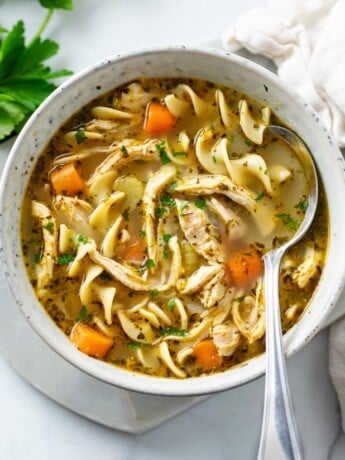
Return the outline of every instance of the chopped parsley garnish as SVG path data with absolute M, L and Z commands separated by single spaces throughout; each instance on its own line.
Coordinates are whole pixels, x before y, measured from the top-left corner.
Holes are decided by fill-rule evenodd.
M 87 309 L 85 305 L 83 305 L 80 310 L 78 316 L 76 317 L 76 321 L 81 322 L 85 322 L 88 318 L 89 315 L 88 314 Z
M 167 212 L 166 208 L 162 207 L 157 207 L 156 209 L 155 207 L 154 213 L 155 215 L 158 219 L 163 217 L 166 212 Z
M 103 271 L 100 275 L 100 279 L 104 281 L 111 281 L 112 279 L 112 278 L 107 272 Z
M 160 198 L 160 201 L 163 206 L 167 206 L 173 209 L 177 208 L 176 207 L 176 202 L 174 198 L 164 195 L 163 194 Z
M 255 199 L 255 201 L 259 201 L 263 199 L 265 195 L 264 191 L 263 193 L 262 191 Z
M 83 126 L 79 126 L 76 131 L 75 133 L 75 137 L 78 144 L 82 144 L 83 143 L 87 140 L 87 136 L 85 134 L 85 130 Z
M 205 199 L 201 198 L 197 198 L 195 202 L 195 206 L 200 209 L 202 209 L 202 210 L 206 208 L 206 203 Z
M 176 303 L 175 298 L 171 298 L 168 302 L 167 305 L 167 307 L 171 312 L 174 308 Z
M 148 268 L 155 267 L 155 263 L 154 263 L 153 259 L 147 259 L 145 263 L 139 268 L 136 271 L 140 273 L 141 273 L 147 270 Z
M 245 140 L 245 144 L 249 147 L 253 146 L 252 145 L 252 143 L 251 142 L 247 140 L 246 142 Z
M 46 225 L 43 226 L 44 229 L 50 232 L 54 227 L 54 223 L 53 221 L 49 221 Z
M 181 156 L 187 157 L 187 153 L 182 151 L 176 151 L 178 152 L 173 152 L 173 156 L 176 157 L 183 157 Z
M 41 262 L 42 258 L 42 254 L 41 253 L 38 253 L 34 254 L 34 263 L 39 264 Z
M 123 220 L 129 221 L 130 219 L 129 214 L 129 210 L 128 208 L 124 210 L 122 214 L 122 217 L 125 219 Z
M 171 235 L 169 234 L 163 234 L 163 240 L 165 243 L 169 243 L 170 239 L 171 239 Z
M 268 92 L 268 86 L 265 84 L 263 84 L 265 91 Z
M 79 243 L 86 244 L 90 242 L 90 241 L 88 237 L 84 235 L 80 234 L 80 236 L 79 234 L 77 240 Z
M 69 254 L 65 253 L 67 254 L 62 254 L 58 257 L 57 264 L 62 266 L 67 265 L 75 260 L 75 255 L 73 254 Z
M 160 329 L 159 334 L 164 337 L 171 336 L 169 335 L 183 337 L 188 337 L 189 335 L 187 331 L 176 328 L 172 326 L 166 328 Z
M 160 293 L 161 292 L 157 289 L 153 289 L 150 294 L 152 298 L 156 298 L 159 297 Z
M 215 156 L 213 154 L 211 157 L 214 163 L 216 164 L 217 162 L 217 160 Z
M 173 192 L 176 188 L 177 186 L 177 180 L 175 180 L 169 185 L 168 190 L 169 192 Z
M 237 297 L 233 299 L 233 301 L 242 302 L 245 298 L 245 296 L 240 296 L 242 297 Z
M 166 164 L 171 162 L 171 161 L 167 153 L 165 140 L 162 140 L 160 143 L 155 145 L 156 148 L 159 154 L 161 160 L 163 164 Z
M 287 226 L 289 228 L 293 230 L 297 230 L 298 229 L 298 225 L 297 221 L 292 218 L 290 214 L 284 213 L 278 213 L 280 214 L 275 214 L 275 218 L 276 217 L 282 220 L 283 224 Z
M 128 156 L 128 151 L 125 145 L 122 145 L 121 147 L 121 151 L 124 157 L 128 157 L 129 155 Z
M 129 342 L 128 344 L 127 342 L 127 347 L 129 348 L 136 349 L 140 349 L 141 347 L 141 343 L 135 342 Z
M 308 201 L 305 197 L 304 199 L 301 199 L 299 203 L 296 206 L 295 204 L 295 208 L 300 210 L 305 213 L 308 207 Z
M 146 231 L 144 230 L 140 230 L 139 234 L 140 238 L 144 239 L 146 236 Z

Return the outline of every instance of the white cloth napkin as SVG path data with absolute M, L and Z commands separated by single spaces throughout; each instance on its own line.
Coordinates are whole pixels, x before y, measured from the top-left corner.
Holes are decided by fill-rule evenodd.
M 227 30 L 223 36 L 223 46 L 233 52 L 243 47 L 253 53 L 263 55 L 273 60 L 278 69 L 278 74 L 282 79 L 291 84 L 302 97 L 314 107 L 341 147 L 345 147 L 345 0 L 269 0 L 266 7 L 253 9 L 241 16 L 236 23 Z
M 282 79 L 291 84 L 304 99 L 310 103 L 319 114 L 341 148 L 345 146 L 345 0 L 269 0 L 266 7 L 253 9 L 239 18 L 237 22 L 226 31 L 223 37 L 223 46 L 232 51 L 245 48 L 252 53 L 262 55 L 272 60 L 277 65 L 277 73 Z M 332 325 L 330 333 L 330 373 L 339 398 L 342 415 L 342 425 L 345 432 L 345 317 L 343 317 Z

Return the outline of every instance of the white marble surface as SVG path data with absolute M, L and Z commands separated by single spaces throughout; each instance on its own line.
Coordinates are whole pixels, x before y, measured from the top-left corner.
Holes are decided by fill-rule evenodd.
M 0 356 L 0 460 L 75 460 L 99 458 L 103 460 L 151 459 L 223 459 L 246 460 L 254 459 L 259 435 L 264 383 L 262 378 L 246 386 L 213 397 L 153 430 L 141 435 L 131 435 L 105 428 L 67 410 L 45 397 L 15 373 L 4 359 Z M 76 7 L 74 13 L 57 13 L 49 29 L 49 35 L 61 43 L 61 51 L 53 64 L 78 70 L 95 61 L 117 52 L 154 44 L 198 44 L 215 38 L 240 14 L 249 8 L 265 3 L 258 0 L 243 0 L 239 2 L 224 0 L 176 0 L 172 3 L 153 0 L 129 0 L 125 1 L 105 0 L 75 0 Z M 306 458 L 311 460 L 344 459 L 345 437 L 341 434 L 337 400 L 328 373 L 328 333 L 324 330 L 301 352 L 289 360 L 288 369 L 297 418 Z M 25 17 L 29 33 L 35 30 L 43 13 L 34 0 L 1 0 L 0 5 L 0 25 L 8 27 L 18 19 Z M 9 147 L 3 144 L 1 149 Z

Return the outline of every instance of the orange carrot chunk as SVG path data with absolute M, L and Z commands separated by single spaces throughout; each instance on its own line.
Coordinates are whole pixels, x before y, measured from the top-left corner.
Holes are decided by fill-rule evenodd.
M 195 345 L 193 353 L 196 359 L 195 363 L 197 367 L 202 368 L 206 370 L 210 370 L 214 369 L 218 367 L 222 364 L 223 360 L 222 356 L 218 352 L 216 346 L 213 341 L 208 339 L 209 340 L 204 340 Z
M 56 194 L 62 194 L 70 196 L 73 196 L 80 192 L 84 190 L 85 184 L 76 167 L 74 161 L 61 167 L 56 168 L 50 172 L 50 180 L 55 193 Z
M 123 258 L 128 262 L 137 265 L 141 265 L 143 262 L 146 256 L 145 250 L 146 248 L 145 242 L 141 239 L 137 239 L 139 240 L 134 240 L 130 241 L 128 246 L 125 249 L 123 253 Z
M 257 278 L 263 274 L 264 268 L 262 259 L 258 252 L 251 248 L 247 248 L 246 250 L 239 251 L 231 253 L 226 263 L 226 267 L 230 284 L 234 286 L 241 287 L 248 285 L 252 282 Z
M 73 328 L 70 334 L 70 338 L 72 342 L 79 350 L 88 355 L 98 358 L 104 358 L 109 351 L 113 344 L 113 340 L 110 338 L 99 332 L 87 325 L 82 323 L 76 323 Z
M 156 135 L 160 135 L 165 134 L 171 131 L 176 122 L 176 118 L 166 107 L 161 104 L 157 103 L 149 103 L 147 106 L 144 124 L 143 130 L 148 134 Z

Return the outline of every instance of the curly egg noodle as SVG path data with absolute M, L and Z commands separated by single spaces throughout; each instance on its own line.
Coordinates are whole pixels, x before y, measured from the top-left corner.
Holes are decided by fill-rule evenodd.
M 142 79 L 118 88 L 94 101 L 70 119 L 53 138 L 38 161 L 26 192 L 22 215 L 22 247 L 27 270 L 36 295 L 51 317 L 80 351 L 126 369 L 162 377 L 186 378 L 226 370 L 264 351 L 265 315 L 262 254 L 292 237 L 296 231 L 308 206 L 306 178 L 301 164 L 290 147 L 265 129 L 271 122 L 282 124 L 269 109 L 235 90 L 208 82 L 188 79 Z M 306 307 L 319 280 L 327 248 L 328 226 L 327 206 L 322 194 L 316 221 L 307 236 L 287 254 L 283 260 L 280 281 L 282 320 L 284 332 L 294 325 Z

